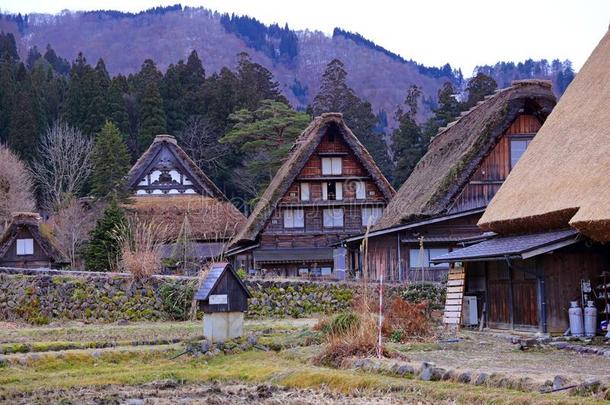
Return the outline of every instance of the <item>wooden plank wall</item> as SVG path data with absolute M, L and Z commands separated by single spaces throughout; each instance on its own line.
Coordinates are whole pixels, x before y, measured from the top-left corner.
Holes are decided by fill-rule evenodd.
M 447 293 L 443 321 L 445 324 L 457 327 L 460 324 L 462 312 L 462 304 L 465 281 L 465 272 L 463 267 L 450 268 L 447 285 Z

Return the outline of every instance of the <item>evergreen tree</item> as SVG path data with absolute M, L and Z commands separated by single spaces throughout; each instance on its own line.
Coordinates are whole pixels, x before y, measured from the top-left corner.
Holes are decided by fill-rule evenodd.
M 307 114 L 294 111 L 287 104 L 272 100 L 263 100 L 255 111 L 244 109 L 237 111 L 228 118 L 234 123 L 233 129 L 220 139 L 219 143 L 228 143 L 236 145 L 244 155 L 242 159 L 248 176 L 240 179 L 240 184 L 245 185 L 241 190 L 247 194 L 256 189 L 259 194 L 264 190 L 271 180 L 298 136 L 305 128 L 311 119 Z
M 163 102 L 156 82 L 149 82 L 139 100 L 139 106 L 140 126 L 138 140 L 138 146 L 140 152 L 144 151 L 152 142 L 156 135 L 166 133 L 166 118 L 163 106 Z
M 86 82 L 89 87 L 87 90 L 88 97 L 87 101 L 88 105 L 86 117 L 82 125 L 82 129 L 83 133 L 91 135 L 96 134 L 100 131 L 108 116 L 108 104 L 107 99 L 110 82 L 110 78 L 103 59 L 99 59 L 93 71 L 88 73 L 89 76 Z
M 16 42 L 13 33 L 4 33 L 3 30 L 0 34 L 0 60 L 5 59 L 5 58 L 15 62 L 19 60 L 19 56 L 17 50 Z
M 110 196 L 115 196 L 121 200 L 127 199 L 126 181 L 126 177 L 130 167 L 130 156 L 126 146 L 118 129 L 112 122 L 107 121 L 100 132 L 97 136 L 93 153 L 93 169 L 91 177 L 91 185 L 92 195 L 102 198 Z
M 112 201 L 104 211 L 102 217 L 97 221 L 94 229 L 90 232 L 88 244 L 85 246 L 83 257 L 85 261 L 86 269 L 90 271 L 110 271 L 116 268 L 120 253 L 120 245 L 116 237 L 116 231 L 126 224 L 126 218 L 124 212 L 118 205 L 116 201 Z
M 239 56 L 239 60 L 237 68 L 237 76 L 238 80 L 237 87 L 237 103 L 240 108 L 245 108 L 251 110 L 255 110 L 258 106 L 261 100 L 265 99 L 279 101 L 288 104 L 287 100 L 281 93 L 278 82 L 274 80 L 272 73 L 260 64 L 252 62 L 248 54 L 243 51 Z
M 497 87 L 496 81 L 491 77 L 483 73 L 478 72 L 477 75 L 469 80 L 466 87 L 467 99 L 462 107 L 463 110 L 467 110 L 476 105 L 478 102 L 483 100 L 485 96 L 493 94 Z
M 453 86 L 450 82 L 446 82 L 438 91 L 438 108 L 433 109 L 434 115 L 425 124 L 424 129 L 424 133 L 427 139 L 430 139 L 437 134 L 439 128 L 445 126 L 459 115 L 461 111 L 461 106 L 455 97 L 455 90 Z
M 400 126 L 392 132 L 392 145 L 394 153 L 394 158 L 395 166 L 393 180 L 394 185 L 397 189 L 408 177 L 425 152 L 427 147 L 427 143 L 420 128 L 416 123 L 415 119 L 418 109 L 418 101 L 422 93 L 418 86 L 412 85 L 409 89 L 404 103 L 408 110 L 404 111 L 399 107 L 396 114 L 396 120 Z
M 326 112 L 342 112 L 346 123 L 370 153 L 383 173 L 390 178 L 392 174 L 392 163 L 389 157 L 386 144 L 383 138 L 383 134 L 375 131 L 378 121 L 369 102 L 361 100 L 347 84 L 347 73 L 342 62 L 334 58 L 327 66 L 323 74 L 319 93 L 315 97 L 311 106 L 311 112 L 316 116 Z
M 17 69 L 16 78 L 17 90 L 14 97 L 14 103 L 10 120 L 10 124 L 8 134 L 8 145 L 25 161 L 32 162 L 35 156 L 38 137 L 42 127 L 41 119 L 42 115 L 38 98 L 32 85 L 31 78 L 22 62 Z
M 119 74 L 111 80 L 107 96 L 107 118 L 114 123 L 120 132 L 125 136 L 129 133 L 129 117 L 125 97 L 128 91 L 127 79 L 123 75 Z
M 67 75 L 70 71 L 70 66 L 69 62 L 65 59 L 57 56 L 53 48 L 48 44 L 45 53 L 43 57 L 52 67 L 54 71 L 62 75 Z
M 26 64 L 27 68 L 31 70 L 33 69 L 35 64 L 38 60 L 42 58 L 42 56 L 35 45 L 33 47 L 29 49 L 28 54 L 26 60 Z
M 17 85 L 15 77 L 15 63 L 8 57 L 0 58 L 0 143 L 4 143 L 8 142 L 8 135 L 10 127 L 10 121 L 14 105 L 14 100 L 17 89 Z
M 85 124 L 88 119 L 89 109 L 90 103 L 93 98 L 95 93 L 93 84 L 95 74 L 92 67 L 88 64 L 86 59 L 81 52 L 79 53 L 70 70 L 70 83 L 63 111 L 63 117 L 69 124 L 82 130 L 87 136 L 92 134 L 84 131 Z

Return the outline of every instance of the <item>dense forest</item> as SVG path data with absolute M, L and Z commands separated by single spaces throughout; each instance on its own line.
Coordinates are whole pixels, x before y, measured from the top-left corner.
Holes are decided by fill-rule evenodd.
M 415 116 L 422 103 L 420 89 L 414 84 L 405 95 L 404 105 L 397 106 L 394 113 L 397 127 L 390 132 L 390 149 L 381 130 L 387 126 L 387 116 L 374 113 L 371 104 L 357 96 L 347 82 L 348 73 L 342 61 L 335 59 L 328 64 L 322 76 L 320 89 L 305 112 L 294 110 L 282 94 L 271 72 L 242 53 L 236 66 L 224 68 L 209 76 L 195 50 L 187 58 L 170 65 L 164 73 L 160 71 L 153 60 L 144 60 L 139 71 L 126 76 L 109 74 L 102 58 L 92 65 L 82 53 L 72 63 L 57 55 L 50 44 L 43 53 L 35 47 L 31 48 L 25 60 L 20 60 L 13 34 L 3 32 L 0 36 L 0 140 L 30 165 L 43 165 L 45 141 L 49 133 L 63 125 L 102 145 L 111 136 L 113 140 L 106 148 L 125 148 L 132 163 L 148 147 L 157 134 L 168 133 L 177 136 L 181 144 L 202 168 L 230 197 L 249 202 L 255 201 L 278 168 L 295 138 L 313 117 L 327 111 L 341 111 L 353 131 L 369 150 L 384 173 L 399 187 L 425 150 L 430 137 L 462 111 L 495 90 L 497 84 L 489 77 L 480 73 L 468 83 L 466 101 L 458 101 L 453 83 L 449 81 L 439 90 L 434 114 L 424 123 L 418 123 Z M 102 197 L 113 191 L 115 185 L 100 184 L 105 178 L 94 173 L 80 187 L 69 191 L 78 195 L 92 194 Z M 97 172 L 106 170 L 102 159 Z M 39 191 L 38 197 L 44 200 L 45 194 Z M 121 164 L 124 171 L 130 164 Z
M 451 82 L 459 98 L 463 99 L 467 83 L 460 70 L 447 63 L 440 67 L 426 66 L 392 52 L 354 32 L 337 27 L 330 36 L 318 31 L 296 31 L 286 25 L 264 24 L 253 17 L 219 13 L 200 7 L 184 7 L 177 4 L 133 13 L 106 10 L 75 12 L 66 11 L 59 14 L 0 15 L 0 30 L 14 35 L 18 53 L 22 60 L 27 61 L 29 51 L 35 47 L 44 57 L 48 43 L 52 45 L 54 52 L 72 62 L 81 52 L 92 66 L 101 58 L 110 77 L 136 75 L 142 68 L 143 61 L 151 59 L 159 72 L 166 72 L 171 65 L 182 59 L 186 60 L 191 50 L 195 50 L 205 67 L 206 77 L 220 74 L 224 67 L 236 68 L 240 61 L 240 54 L 247 52 L 252 62 L 262 66 L 272 74 L 278 90 L 294 108 L 303 111 L 312 103 L 318 92 L 326 68 L 333 59 L 340 59 L 348 73 L 346 83 L 358 98 L 368 101 L 377 119 L 375 131 L 384 133 L 386 143 L 391 144 L 392 130 L 398 126 L 395 112 L 398 105 L 402 104 L 410 87 L 416 85 L 421 93 L 415 120 L 421 124 L 434 115 L 437 105 L 438 91 L 447 81 Z M 533 76 L 553 80 L 558 96 L 573 74 L 568 68 L 568 63 L 548 62 L 549 68 L 527 70 L 532 61 L 521 63 L 501 62 L 507 66 L 515 66 L 513 72 L 501 67 L 480 67 L 481 72 L 493 77 L 501 88 L 509 84 L 511 80 Z M 70 69 L 70 64 L 58 68 L 63 75 Z M 533 61 L 534 65 L 544 66 L 544 61 Z

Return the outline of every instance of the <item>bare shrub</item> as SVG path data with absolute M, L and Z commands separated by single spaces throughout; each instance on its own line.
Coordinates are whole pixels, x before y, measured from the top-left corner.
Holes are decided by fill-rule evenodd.
M 35 200 L 32 191 L 33 183 L 29 172 L 25 164 L 6 146 L 0 144 L 0 230 L 4 229 L 12 217 L 12 213 L 17 212 L 27 212 L 35 210 Z
M 421 340 L 432 336 L 432 330 L 429 318 L 427 313 L 428 303 L 425 301 L 418 303 L 411 303 L 398 297 L 393 299 L 389 307 L 384 311 L 386 315 L 384 319 L 382 330 L 384 336 L 389 337 L 393 340 L 398 341 L 402 341 Z
M 164 227 L 153 222 L 140 221 L 137 217 L 131 217 L 126 225 L 117 230 L 116 237 L 121 247 L 121 255 L 119 263 L 119 268 L 123 271 L 130 273 L 136 279 L 144 279 L 158 273 L 161 267 L 161 247 L 163 243 L 156 236 L 164 234 Z
M 53 209 L 62 206 L 65 200 L 78 194 L 88 178 L 92 169 L 91 159 L 93 150 L 93 142 L 82 134 L 79 130 L 61 121 L 56 121 L 46 132 L 41 139 L 37 159 L 34 163 L 32 173 L 37 187 L 47 208 Z

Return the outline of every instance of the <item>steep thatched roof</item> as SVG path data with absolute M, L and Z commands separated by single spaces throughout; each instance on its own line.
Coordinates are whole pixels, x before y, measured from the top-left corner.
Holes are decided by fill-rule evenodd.
M 373 181 L 388 200 L 394 195 L 395 191 L 380 170 L 369 153 L 344 122 L 342 114 L 338 113 L 326 113 L 314 119 L 298 138 L 289 155 L 274 177 L 248 219 L 246 224 L 234 240 L 233 244 L 255 240 L 276 207 L 280 199 L 287 191 L 319 144 L 327 129 L 332 126 L 336 127 L 346 143 L 351 149 L 358 160 L 368 172 Z
M 45 227 L 40 216 L 37 213 L 27 212 L 13 214 L 13 218 L 0 238 L 0 258 L 5 256 L 8 250 L 17 238 L 20 229 L 26 228 L 36 242 L 44 251 L 51 261 L 57 264 L 71 263 L 70 261 L 62 251 L 58 243 L 52 235 L 49 229 Z
M 246 220 L 245 216 L 229 201 L 198 195 L 160 195 L 154 196 L 135 197 L 131 199 L 133 203 L 124 206 L 128 213 L 137 215 L 139 219 L 161 225 L 164 230 L 165 235 L 159 235 L 160 239 L 168 241 L 176 240 L 181 234 L 181 230 L 186 218 L 190 231 L 188 232 L 190 240 L 209 241 L 221 241 L 231 239 L 243 225 Z
M 517 116 L 523 112 L 539 116 L 543 120 L 549 114 L 556 101 L 549 82 L 541 80 L 514 81 L 510 87 L 498 90 L 444 128 L 433 138 L 426 153 L 386 208 L 382 217 L 373 229 L 382 229 L 433 216 L 444 214 L 479 166 Z
M 176 139 L 170 135 L 157 135 L 151 145 L 140 157 L 128 173 L 128 180 L 127 184 L 129 188 L 135 187 L 139 182 L 144 174 L 161 150 L 165 147 L 169 149 L 179 161 L 183 163 L 190 176 L 189 177 L 195 186 L 205 194 L 226 200 L 226 196 L 222 192 L 203 172 L 188 155 L 182 148 L 178 146 Z
M 480 227 L 500 233 L 533 232 L 551 228 L 562 228 L 569 224 L 587 236 L 598 241 L 610 241 L 610 30 L 598 45 L 566 91 L 551 115 L 542 127 L 515 168 L 491 202 L 479 223 Z

